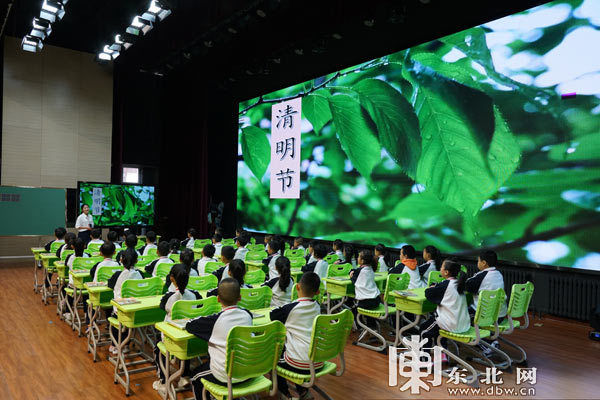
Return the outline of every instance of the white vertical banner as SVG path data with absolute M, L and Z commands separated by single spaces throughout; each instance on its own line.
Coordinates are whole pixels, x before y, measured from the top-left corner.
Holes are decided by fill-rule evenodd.
M 102 203 L 103 197 L 102 188 L 93 188 L 92 201 L 93 199 L 92 208 L 92 215 L 101 215 L 102 213 Z
M 300 175 L 301 153 L 301 98 L 297 98 L 291 100 L 276 104 L 272 106 L 271 136 L 270 188 L 270 198 L 279 198 L 296 199 L 300 198 Z

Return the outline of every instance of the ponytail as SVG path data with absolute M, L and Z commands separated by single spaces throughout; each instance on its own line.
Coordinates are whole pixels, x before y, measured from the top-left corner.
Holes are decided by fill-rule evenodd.
M 448 258 L 443 263 L 444 267 L 448 272 L 450 277 L 456 278 L 457 282 L 457 291 L 459 294 L 463 294 L 465 289 L 466 278 L 466 274 L 461 271 L 461 265 L 452 258 Z
M 138 254 L 136 250 L 131 248 L 127 248 L 122 254 L 121 258 L 121 262 L 124 267 L 129 270 L 137 263 L 138 258 Z
M 435 264 L 436 270 L 440 270 L 441 268 L 442 260 L 440 251 L 434 246 L 433 245 L 429 245 L 425 247 L 425 251 L 430 255 Z
M 194 261 L 194 254 L 192 250 L 188 248 L 185 248 L 180 254 L 180 262 L 185 265 L 187 273 L 189 274 L 192 264 Z
M 241 288 L 244 284 L 244 279 L 246 271 L 246 267 L 244 261 L 238 259 L 234 259 L 229 264 L 229 272 L 232 278 L 236 279 Z
M 466 274 L 462 271 L 460 271 L 458 276 L 457 279 L 457 291 L 459 294 L 463 294 L 465 290 L 466 280 Z
M 362 259 L 364 265 L 366 265 L 371 266 L 374 271 L 377 267 L 377 261 L 374 256 L 373 252 L 369 250 L 363 250 L 359 253 L 359 257 Z
M 185 291 L 189 281 L 189 272 L 186 266 L 182 264 L 178 264 L 173 267 L 171 271 L 171 275 L 175 281 L 177 286 L 178 291 L 183 295 Z
M 392 264 L 393 262 L 392 255 L 389 253 L 384 245 L 380 243 L 375 246 L 375 250 L 383 255 L 383 258 L 386 265 L 391 268 L 393 266 Z
M 276 269 L 280 273 L 279 282 L 279 286 L 282 291 L 286 291 L 287 287 L 289 286 L 291 277 L 290 264 L 290 260 L 286 257 L 282 256 L 277 259 L 275 263 Z

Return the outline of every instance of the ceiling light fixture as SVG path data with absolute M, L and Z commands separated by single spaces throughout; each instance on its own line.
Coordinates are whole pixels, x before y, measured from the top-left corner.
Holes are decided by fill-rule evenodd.
M 27 35 L 23 38 L 22 43 L 22 49 L 29 52 L 34 52 L 40 51 L 43 47 L 43 43 L 41 39 L 30 35 Z

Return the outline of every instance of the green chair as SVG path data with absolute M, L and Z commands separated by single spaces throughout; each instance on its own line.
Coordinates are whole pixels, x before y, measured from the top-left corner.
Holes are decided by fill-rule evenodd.
M 383 304 L 380 304 L 376 309 L 372 309 L 357 308 L 357 316 L 356 321 L 358 326 L 362 327 L 362 331 L 354 344 L 371 350 L 382 351 L 387 347 L 387 341 L 378 331 L 367 326 L 366 321 L 367 316 L 379 320 L 386 320 L 389 315 L 396 312 L 395 306 L 389 304 L 394 302 L 390 298 L 390 293 L 397 290 L 407 290 L 410 280 L 409 274 L 405 273 L 402 274 L 389 274 L 386 281 L 385 289 L 383 295 Z M 372 334 L 381 344 L 379 346 L 375 346 L 362 341 L 368 334 Z
M 97 263 L 103 261 L 104 258 L 100 256 L 101 257 L 76 257 L 73 261 L 73 270 L 81 270 L 85 269 L 89 270 Z
M 146 245 L 146 243 L 145 239 L 142 239 L 138 238 L 138 241 L 135 247 L 135 249 L 139 249 Z
M 265 282 L 266 273 L 262 270 L 254 270 L 252 271 L 247 271 L 244 278 L 244 282 L 249 285 L 259 285 Z
M 175 264 L 174 263 L 170 263 L 162 262 L 164 263 L 157 263 L 156 267 L 155 265 L 154 276 L 161 278 L 163 281 L 170 272 L 172 268 Z
M 500 311 L 500 306 L 504 301 L 506 296 L 503 290 L 499 288 L 496 290 L 482 290 L 479 294 L 479 299 L 475 315 L 473 319 L 473 325 L 466 332 L 456 333 L 440 329 L 437 345 L 441 347 L 441 351 L 465 368 L 471 374 L 466 378 L 466 383 L 473 386 L 478 387 L 478 377 L 479 373 L 474 367 L 458 356 L 459 352 L 459 348 L 472 354 L 471 360 L 480 363 L 484 363 L 492 367 L 499 366 L 493 362 L 479 350 L 479 345 L 488 348 L 506 360 L 508 358 L 508 367 L 510 367 L 510 359 L 507 355 L 491 346 L 481 339 L 489 338 L 492 339 L 499 336 L 498 319 L 498 315 Z M 442 347 L 442 338 L 450 339 L 448 340 L 455 345 L 456 354 Z M 493 327 L 494 331 L 481 328 L 479 327 Z M 448 377 L 447 372 L 441 372 Z
M 205 245 L 212 244 L 212 240 L 210 239 L 196 239 L 194 242 L 194 248 L 203 248 Z
M 503 335 L 510 335 L 514 330 L 514 328 L 527 329 L 529 325 L 528 309 L 534 290 L 534 286 L 532 282 L 528 282 L 524 284 L 513 284 L 510 298 L 507 310 L 507 316 L 498 324 L 498 328 L 501 335 L 497 338 L 502 342 L 511 348 L 516 349 L 519 353 L 519 357 L 511 357 L 512 363 L 520 364 L 525 362 L 527 359 L 526 351 L 521 347 L 503 337 Z M 523 324 L 515 318 L 524 318 Z M 485 326 L 484 329 L 491 330 L 492 326 Z M 500 308 L 503 303 L 499 303 Z
M 135 266 L 138 267 L 143 267 L 150 263 L 152 261 L 158 257 L 155 255 L 148 255 L 144 256 L 140 255 L 138 258 L 137 262 Z
M 214 289 L 218 286 L 218 279 L 215 275 L 209 274 L 198 276 L 190 276 L 187 287 L 190 289 L 200 291 L 206 291 Z
M 103 245 L 100 243 L 89 243 L 86 248 L 88 251 L 93 252 L 98 252 L 100 248 Z
M 203 399 L 207 399 L 207 391 L 218 400 L 239 398 L 249 396 L 258 393 L 270 391 L 269 395 L 274 397 L 277 393 L 277 366 L 285 340 L 285 327 L 280 321 L 274 321 L 266 325 L 250 326 L 237 326 L 231 329 L 228 335 L 226 349 L 226 371 L 228 379 L 227 385 L 210 382 L 203 378 L 201 381 L 204 387 L 202 395 Z M 244 380 L 244 382 L 234 384 L 233 380 Z M 271 374 L 271 380 L 263 376 L 269 373 Z
M 332 264 L 339 259 L 339 256 L 336 254 L 328 254 L 324 259 L 328 264 Z
M 210 261 L 212 262 L 208 262 L 205 264 L 205 268 L 204 270 L 206 274 L 211 273 L 217 270 L 223 266 L 226 265 L 222 262 L 214 262 Z
M 176 254 L 170 254 L 169 257 L 172 260 L 177 264 L 178 263 L 180 263 L 180 254 L 178 253 Z
M 233 246 L 235 243 L 235 239 L 231 238 L 232 239 L 222 239 L 222 242 L 221 242 L 223 246 Z
M 157 249 L 155 248 L 150 248 L 149 250 L 148 248 L 146 255 L 149 256 L 158 257 L 157 253 Z
M 251 310 L 261 309 L 270 307 L 270 305 L 272 294 L 271 288 L 267 286 L 263 286 L 255 288 L 241 288 L 241 299 L 238 303 L 238 306 Z
M 268 257 L 267 252 L 263 251 L 249 251 L 246 255 L 246 261 L 261 261 L 266 258 Z
M 61 256 L 61 261 L 65 261 L 67 256 L 71 254 L 74 254 L 74 250 L 63 250 Z
M 306 265 L 306 259 L 303 257 L 297 257 L 295 258 L 290 258 L 290 267 L 293 268 L 300 268 L 305 265 Z
M 124 270 L 122 266 L 102 266 L 97 269 L 96 273 L 98 282 L 106 282 L 113 276 L 115 272 Z
M 253 246 L 254 245 L 256 244 L 256 239 L 255 237 L 251 237 L 250 242 Z
M 307 374 L 302 374 L 290 371 L 277 365 L 277 374 L 287 380 L 300 385 L 304 387 L 313 389 L 326 399 L 332 399 L 322 389 L 315 385 L 317 378 L 329 374 L 337 376 L 341 376 L 344 372 L 345 368 L 344 349 L 353 323 L 353 315 L 349 310 L 345 310 L 339 313 L 328 315 L 320 315 L 316 317 L 313 323 L 310 347 L 309 351 L 310 369 Z M 314 363 L 324 363 L 322 368 L 316 373 Z M 340 364 L 339 368 L 335 363 L 329 361 L 339 356 Z
M 441 272 L 439 271 L 431 271 L 428 278 L 427 285 L 428 287 L 432 285 L 432 284 L 436 284 L 443 281 L 445 279 L 441 276 Z
M 59 242 L 55 241 L 51 243 L 50 248 L 50 253 L 51 253 L 55 254 L 58 249 L 64 244 L 66 243 L 62 242 Z
M 303 258 L 305 254 L 304 255 L 304 250 L 300 249 L 286 249 L 283 255 L 289 258 L 296 258 L 301 257 Z
M 139 279 L 132 279 L 124 281 L 122 287 L 121 292 L 122 298 L 133 297 L 144 297 L 148 296 L 161 295 L 163 290 L 164 280 L 158 277 L 151 277 L 153 278 Z
M 330 264 L 328 268 L 327 277 L 337 277 L 341 276 L 348 277 L 351 270 L 353 266 L 349 263 L 345 263 L 343 264 Z
M 250 251 L 254 252 L 261 251 L 265 251 L 265 246 L 261 244 L 249 244 L 246 246 L 249 250 Z

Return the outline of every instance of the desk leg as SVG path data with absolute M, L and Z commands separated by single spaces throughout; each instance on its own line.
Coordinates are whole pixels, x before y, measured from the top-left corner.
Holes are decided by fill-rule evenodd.
M 166 388 L 167 386 L 167 396 L 169 400 L 177 400 L 177 396 L 174 385 L 174 382 L 178 380 L 183 373 L 185 366 L 185 361 L 181 360 L 180 361 L 180 368 L 173 375 L 168 378 Z
M 117 350 L 117 359 L 115 367 L 114 376 L 114 381 L 115 383 L 119 382 L 125 387 L 127 397 L 130 393 L 130 388 L 129 384 L 130 382 L 129 372 L 127 366 L 123 349 L 129 342 L 132 335 L 133 329 L 128 329 L 128 334 L 124 340 L 122 340 L 122 326 L 120 322 L 119 325 L 118 341 Z M 125 377 L 124 379 L 120 377 L 119 368 L 121 366 L 123 372 L 122 373 Z
M 59 282 L 57 296 L 57 314 L 61 320 L 62 318 L 64 302 L 64 297 L 62 293 L 62 289 L 64 285 L 64 280 L 60 278 L 58 278 Z
M 329 309 L 328 314 L 332 314 L 333 313 L 337 310 L 341 308 L 345 303 L 347 299 L 347 296 L 343 296 L 338 304 L 337 304 Z M 329 296 L 329 292 L 328 294 L 328 309 L 330 306 L 330 302 L 329 304 L 330 299 Z
M 97 319 L 101 309 L 101 306 L 93 307 L 91 303 L 88 308 L 88 312 L 90 316 L 90 322 L 88 326 L 88 332 L 87 336 L 88 342 L 88 352 L 92 354 L 94 363 L 97 361 L 97 347 L 99 342 L 101 338 L 101 333 L 97 323 Z
M 74 315 L 72 316 L 73 326 L 72 325 L 73 330 L 77 330 L 78 332 L 78 336 L 81 336 L 81 321 L 78 309 L 78 306 L 82 296 L 82 290 L 78 289 L 79 288 L 74 288 L 74 300 L 73 309 Z M 74 320 L 76 319 L 77 321 Z
M 49 295 L 48 291 L 48 287 L 50 287 L 51 283 L 47 268 L 44 266 L 43 280 L 42 289 L 42 301 L 46 306 L 48 303 L 48 299 Z
M 415 321 L 409 324 L 404 326 L 398 331 L 397 330 L 397 334 L 395 342 L 396 343 L 399 341 L 402 336 L 403 332 L 404 332 L 418 325 L 420 321 L 421 316 L 420 314 L 416 314 L 416 316 Z M 398 319 L 396 323 L 397 325 L 398 328 Z M 404 313 L 403 311 L 401 315 L 405 314 Z M 398 313 L 397 316 L 398 318 Z
M 39 262 L 40 262 L 34 254 L 34 292 L 37 293 L 40 291 L 38 290 L 40 285 L 38 283 L 38 271 Z
M 163 400 L 168 399 L 170 394 L 168 383 L 169 385 L 170 369 L 170 355 L 167 349 L 164 358 L 160 350 L 158 353 L 158 357 L 159 366 L 164 374 L 165 380 L 165 391 L 163 392 L 159 391 L 159 394 Z

